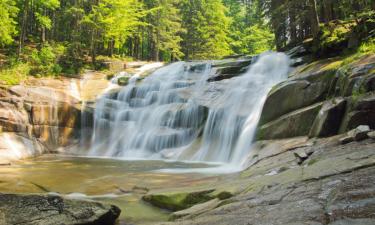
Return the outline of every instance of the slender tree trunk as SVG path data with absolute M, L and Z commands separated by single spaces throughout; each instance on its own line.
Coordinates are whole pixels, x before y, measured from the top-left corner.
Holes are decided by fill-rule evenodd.
M 46 27 L 44 26 L 42 26 L 41 31 L 42 29 L 41 35 L 41 39 L 42 43 L 45 43 L 46 39 Z M 45 17 L 47 15 L 46 10 L 47 9 L 42 10 L 45 12 L 43 13 Z
M 26 34 L 27 22 L 28 13 L 29 9 L 29 0 L 25 0 L 24 3 L 24 9 L 21 26 L 21 31 L 19 37 L 18 50 L 17 55 L 19 59 L 20 55 L 22 52 L 23 47 Z
M 311 24 L 311 31 L 314 39 L 316 39 L 318 35 L 320 29 L 319 26 L 319 20 L 317 12 L 317 7 L 316 0 L 309 0 L 310 6 L 310 12 L 311 16 L 310 20 Z
M 290 21 L 289 26 L 290 30 L 290 34 L 291 42 L 293 43 L 297 42 L 297 31 L 296 24 L 297 26 L 296 21 L 296 13 L 294 7 L 292 6 L 289 11 L 289 15 Z
M 96 51 L 95 36 L 95 30 L 96 29 L 92 30 L 91 35 L 91 44 L 90 48 L 91 52 L 91 57 L 93 66 L 95 66 L 96 62 Z
M 326 22 L 326 23 L 332 20 L 333 18 L 333 7 L 332 0 L 324 0 L 323 3 L 324 18 L 324 22 Z

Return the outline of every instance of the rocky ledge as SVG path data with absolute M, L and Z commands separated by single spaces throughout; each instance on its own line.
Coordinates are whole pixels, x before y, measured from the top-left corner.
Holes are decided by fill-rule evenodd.
M 192 207 L 171 213 L 171 222 L 166 222 L 161 224 L 196 225 L 207 225 L 211 224 L 220 225 L 234 224 L 240 225 L 375 225 L 375 140 L 372 132 L 368 132 L 366 139 L 342 144 L 342 138 L 349 134 L 335 136 L 330 138 L 312 139 L 301 137 L 288 139 L 257 142 L 249 156 L 250 160 L 250 167 L 237 175 L 231 174 L 216 184 L 206 188 L 213 193 L 222 190 L 231 191 L 233 195 L 222 198 L 215 196 L 204 199 Z M 160 199 L 165 199 L 180 195 L 171 195 L 167 193 L 150 193 Z M 222 182 L 227 178 L 229 182 Z M 201 188 L 200 193 L 204 192 Z
M 17 224 L 38 225 L 46 225 L 44 224 L 54 225 L 114 225 L 121 212 L 118 207 L 111 205 L 105 205 L 95 202 L 83 201 L 64 199 L 58 196 L 27 195 L 5 194 L 0 194 L 0 224 L 13 225 Z

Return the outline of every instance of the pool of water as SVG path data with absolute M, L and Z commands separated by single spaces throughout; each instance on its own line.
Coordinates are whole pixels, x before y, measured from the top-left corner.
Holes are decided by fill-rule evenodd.
M 204 168 L 214 167 L 212 165 L 193 163 L 176 162 L 154 161 L 128 161 L 112 159 L 98 158 L 90 158 L 55 155 L 44 155 L 39 157 L 16 162 L 8 166 L 0 166 L 0 192 L 5 193 L 57 193 L 68 198 L 88 199 L 118 205 L 122 211 L 120 218 L 122 224 L 128 223 L 145 224 L 149 222 L 163 221 L 167 220 L 169 216 L 169 212 L 153 207 L 141 200 L 141 197 L 148 192 L 153 191 L 160 191 L 182 187 L 186 188 L 209 184 L 216 182 L 219 177 L 219 175 L 199 173 L 168 173 L 162 171 L 185 171 L 185 169 Z

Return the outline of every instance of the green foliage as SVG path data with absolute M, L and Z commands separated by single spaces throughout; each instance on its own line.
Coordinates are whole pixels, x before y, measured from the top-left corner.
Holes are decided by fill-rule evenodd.
M 0 32 L 0 47 L 9 44 L 13 42 L 13 36 L 18 33 L 17 32 L 16 27 L 17 24 L 15 18 L 19 10 L 15 5 L 15 2 L 11 0 L 0 0 L 0 25 L 1 23 Z
M 210 58 L 213 59 L 222 57 L 231 53 L 229 42 L 230 40 L 228 36 L 230 19 L 226 15 L 226 8 L 220 0 L 208 0 L 204 1 L 196 0 L 183 0 L 181 6 L 182 14 L 183 16 L 182 25 L 186 32 L 183 36 L 183 51 L 187 59 L 206 59 Z
M 0 84 L 7 85 L 14 85 L 18 84 L 22 81 L 26 79 L 28 74 L 29 74 L 30 68 L 29 64 L 25 63 L 20 63 L 1 69 L 0 70 Z
M 30 70 L 31 75 L 40 76 L 56 75 L 62 72 L 62 68 L 58 63 L 59 58 L 63 55 L 65 51 L 65 47 L 61 45 L 57 45 L 53 47 L 49 44 L 45 44 L 38 50 L 34 50 L 31 55 L 31 72 Z
M 275 46 L 275 37 L 274 35 L 268 27 L 257 24 L 246 29 L 245 32 L 247 34 L 244 39 L 244 43 L 246 44 L 246 47 L 243 53 L 248 54 L 259 54 L 268 50 L 274 50 Z
M 229 36 L 231 40 L 230 45 L 231 49 L 237 54 L 244 54 L 253 55 L 261 53 L 268 50 L 273 50 L 275 46 L 275 37 L 272 31 L 262 16 L 262 12 L 259 1 L 252 1 L 251 3 L 243 2 L 232 0 L 225 0 L 224 2 L 228 9 L 227 15 L 233 20 L 231 20 Z
M 320 40 L 320 44 L 322 48 L 327 48 L 335 46 L 340 45 L 340 43 L 345 42 L 349 39 L 349 36 L 356 25 L 356 21 L 344 21 L 336 20 L 320 26 L 321 32 Z

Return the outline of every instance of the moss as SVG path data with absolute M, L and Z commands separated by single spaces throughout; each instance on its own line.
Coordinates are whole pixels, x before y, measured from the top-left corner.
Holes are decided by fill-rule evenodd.
M 216 197 L 221 200 L 223 200 L 231 198 L 233 195 L 232 193 L 225 191 L 221 192 L 216 196 Z
M 145 195 L 143 198 L 144 201 L 148 202 L 153 205 L 161 208 L 173 211 L 177 211 L 185 209 L 190 207 L 196 204 L 203 203 L 212 199 L 216 197 L 216 196 L 209 195 L 215 190 L 208 190 L 206 191 L 195 192 L 187 193 L 161 194 L 151 195 Z M 225 197 L 224 193 L 222 197 Z
M 129 77 L 122 77 L 118 78 L 118 82 L 117 80 L 118 85 L 123 86 L 127 85 L 129 80 Z
M 316 159 L 312 159 L 308 161 L 307 165 L 310 166 L 314 164 L 319 161 L 319 160 L 315 158 Z

